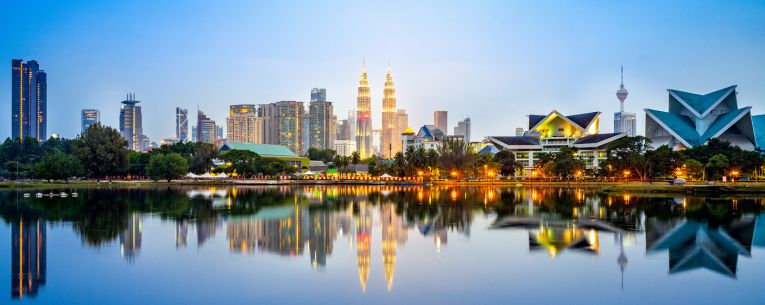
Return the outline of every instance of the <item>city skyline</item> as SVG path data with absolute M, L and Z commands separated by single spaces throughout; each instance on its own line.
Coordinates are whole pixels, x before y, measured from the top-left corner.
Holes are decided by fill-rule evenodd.
M 397 102 L 406 105 L 412 127 L 430 123 L 434 104 L 452 113 L 448 126 L 467 116 L 475 119 L 472 138 L 512 133 L 515 128 L 524 125 L 523 115 L 535 113 L 535 106 L 572 113 L 579 107 L 611 113 L 619 110 L 612 93 L 619 84 L 618 66 L 629 68 L 630 99 L 625 111 L 637 113 L 638 135 L 643 133 L 645 122 L 643 108 L 659 108 L 667 102 L 662 90 L 674 87 L 691 92 L 707 92 L 724 85 L 738 84 L 743 89 L 739 96 L 757 108 L 765 98 L 762 72 L 765 62 L 759 55 L 765 50 L 765 38 L 755 34 L 764 30 L 765 5 L 756 2 L 702 3 L 689 8 L 681 3 L 650 3 L 639 8 L 617 3 L 589 5 L 586 14 L 578 14 L 580 5 L 499 3 L 425 5 L 412 3 L 409 10 L 401 10 L 402 3 L 361 10 L 357 5 L 305 5 L 307 10 L 287 11 L 279 4 L 253 4 L 257 10 L 226 3 L 212 9 L 192 2 L 180 12 L 164 16 L 140 2 L 123 7 L 111 4 L 91 4 L 75 7 L 42 2 L 33 4 L 34 10 L 19 10 L 11 3 L 5 12 L 23 11 L 19 14 L 3 14 L 4 29 L 35 12 L 60 30 L 54 40 L 36 23 L 23 31 L 0 31 L 3 40 L 17 42 L 0 51 L 0 58 L 5 62 L 18 58 L 39 61 L 51 78 L 48 133 L 73 138 L 79 132 L 79 112 L 83 109 L 100 109 L 104 125 L 117 126 L 120 98 L 127 92 L 138 92 L 146 110 L 146 135 L 155 141 L 174 135 L 174 126 L 166 121 L 178 106 L 192 110 L 198 103 L 215 121 L 224 121 L 227 109 L 215 105 L 272 103 L 282 100 L 308 101 L 311 87 L 327 88 L 337 114 L 354 108 L 358 63 L 367 58 L 373 114 L 381 114 L 381 86 L 388 59 L 396 66 Z M 305 13 L 318 11 L 338 21 L 318 27 L 301 22 L 281 28 L 276 26 L 276 18 L 267 16 L 275 11 L 285 12 L 280 16 L 300 20 Z M 289 49 L 328 38 L 334 47 L 307 55 Z M 691 10 L 698 17 L 680 25 L 669 26 L 673 10 Z M 711 37 L 726 38 L 727 44 L 713 44 L 688 54 L 681 46 L 692 45 Z M 10 74 L 0 74 L 0 94 L 7 103 L 10 99 Z M 122 23 L 124 14 L 145 19 L 145 26 L 135 27 Z M 195 27 L 179 20 L 181 15 L 206 17 Z M 211 77 L 236 62 L 241 67 L 219 79 Z M 374 22 L 396 16 L 398 24 L 389 28 Z M 257 46 L 234 38 L 250 35 L 259 37 Z M 558 15 L 557 22 L 543 24 L 537 20 L 549 15 Z M 146 53 L 143 45 L 160 43 L 156 52 Z M 0 127 L 0 137 L 11 136 L 10 125 Z M 164 85 L 160 86 L 156 77 L 145 74 L 162 71 Z M 596 28 L 582 19 L 602 19 L 602 24 Z M 374 40 L 365 44 L 358 43 L 359 32 Z M 448 47 L 455 38 L 465 42 L 460 48 Z M 712 16 L 721 21 L 713 25 L 702 22 Z M 270 32 L 242 30 L 248 28 L 270 28 Z M 161 41 L 170 31 L 175 34 L 173 40 Z M 105 21 L 100 29 L 90 29 L 93 23 Z M 145 29 L 169 27 L 155 34 Z M 501 115 L 507 111 L 518 111 L 516 116 Z M 373 130 L 383 123 L 373 118 Z M 120 43 L 113 37 L 130 37 Z M 217 38 L 214 33 L 233 32 Z M 731 14 L 718 14 L 723 8 Z M 534 43 L 520 44 L 531 38 Z M 74 18 L 83 15 L 99 17 Z M 461 18 L 441 18 L 456 15 Z

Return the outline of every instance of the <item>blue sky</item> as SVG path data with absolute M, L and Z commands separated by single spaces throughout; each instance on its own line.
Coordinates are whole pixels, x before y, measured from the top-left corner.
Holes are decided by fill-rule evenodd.
M 740 104 L 765 114 L 765 1 L 759 1 L 454 1 L 315 2 L 281 1 L 270 3 L 250 1 L 5 1 L 0 6 L 0 59 L 8 70 L 0 75 L 0 116 L 10 118 L 10 59 L 36 59 L 48 73 L 49 132 L 73 138 L 79 131 L 79 111 L 83 108 L 100 108 L 104 124 L 117 126 L 120 101 L 131 91 L 142 101 L 145 133 L 156 142 L 174 134 L 174 106 L 199 107 L 224 126 L 229 104 L 274 102 L 281 100 L 309 100 L 311 87 L 324 87 L 340 118 L 355 106 L 356 88 L 362 60 L 366 58 L 373 98 L 373 124 L 379 127 L 382 92 L 386 65 L 390 60 L 397 88 L 398 106 L 409 111 L 412 128 L 431 122 L 433 110 L 448 110 L 450 128 L 467 115 L 473 120 L 473 140 L 489 135 L 511 135 L 516 127 L 526 126 L 526 114 L 545 114 L 555 108 L 565 114 L 601 110 L 601 132 L 612 131 L 611 113 L 618 110 L 619 65 L 625 66 L 625 83 L 630 93 L 625 108 L 638 114 L 638 131 L 644 130 L 644 108 L 666 109 L 666 88 L 704 93 L 738 83 Z M 10 136 L 10 121 L 0 125 L 0 137 Z

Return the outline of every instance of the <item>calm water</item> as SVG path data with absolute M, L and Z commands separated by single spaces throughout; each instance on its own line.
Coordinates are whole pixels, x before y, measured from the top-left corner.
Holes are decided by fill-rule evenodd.
M 289 304 L 388 303 L 405 304 L 738 304 L 763 304 L 765 297 L 765 228 L 764 199 L 742 197 L 719 199 L 671 197 L 604 196 L 589 190 L 565 188 L 284 187 L 255 187 L 249 188 L 111 189 L 78 190 L 79 198 L 23 198 L 22 193 L 10 191 L 0 192 L 0 286 L 6 289 L 0 303 L 75 304 Z

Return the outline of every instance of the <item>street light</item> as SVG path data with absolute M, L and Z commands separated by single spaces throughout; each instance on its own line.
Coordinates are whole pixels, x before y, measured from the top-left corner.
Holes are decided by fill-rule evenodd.
M 628 170 L 624 170 L 623 173 L 625 179 L 626 179 L 630 176 L 631 172 Z
M 735 182 L 735 180 L 740 174 L 740 172 L 736 170 L 732 170 L 730 174 L 732 178 L 732 182 Z

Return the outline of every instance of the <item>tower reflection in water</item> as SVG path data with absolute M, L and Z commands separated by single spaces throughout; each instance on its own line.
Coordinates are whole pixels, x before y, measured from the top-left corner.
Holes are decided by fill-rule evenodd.
M 41 206 L 52 215 L 68 215 L 62 221 L 69 221 L 84 240 L 99 241 L 83 245 L 92 246 L 118 241 L 124 259 L 133 262 L 141 250 L 144 218 L 151 223 L 156 216 L 174 221 L 175 237 L 167 240 L 180 250 L 196 239 L 198 247 L 215 237 L 216 232 L 225 227 L 229 251 L 238 254 L 258 253 L 267 255 L 304 256 L 311 269 L 321 271 L 328 265 L 338 239 L 348 242 L 348 254 L 356 258 L 337 263 L 356 264 L 361 293 L 366 293 L 370 279 L 384 278 L 387 292 L 393 291 L 397 264 L 411 232 L 431 240 L 436 253 L 447 243 L 449 235 L 457 232 L 469 237 L 474 217 L 495 218 L 490 229 L 507 228 L 525 231 L 521 246 L 528 245 L 529 252 L 557 258 L 562 255 L 577 255 L 597 256 L 606 251 L 617 251 L 618 257 L 608 263 L 624 273 L 630 260 L 640 262 L 641 258 L 626 249 L 643 241 L 635 235 L 645 235 L 645 248 L 648 255 L 668 255 L 668 273 L 673 274 L 695 269 L 706 269 L 730 277 L 736 277 L 739 257 L 752 257 L 752 247 L 765 245 L 765 221 L 760 217 L 764 201 L 751 199 L 669 198 L 631 196 L 627 194 L 608 196 L 577 188 L 476 187 L 472 188 L 446 187 L 339 186 L 318 187 L 292 187 L 212 188 L 208 191 L 156 190 L 117 190 L 100 193 L 84 193 L 74 204 Z M 7 208 L 4 216 L 12 225 L 12 297 L 34 296 L 45 283 L 45 221 Z M 109 196 L 122 204 L 98 205 L 84 199 Z M 613 235 L 617 248 L 605 247 L 602 238 Z M 372 256 L 380 254 L 382 265 L 372 264 Z M 380 252 L 371 248 L 379 245 Z
M 40 218 L 34 219 L 27 219 L 20 217 L 17 222 L 11 223 L 12 231 L 11 259 L 12 261 L 12 278 L 11 282 L 12 288 L 12 298 L 20 299 L 25 296 L 29 296 L 33 297 L 37 295 L 39 288 L 45 285 L 46 275 L 46 225 L 44 219 Z

